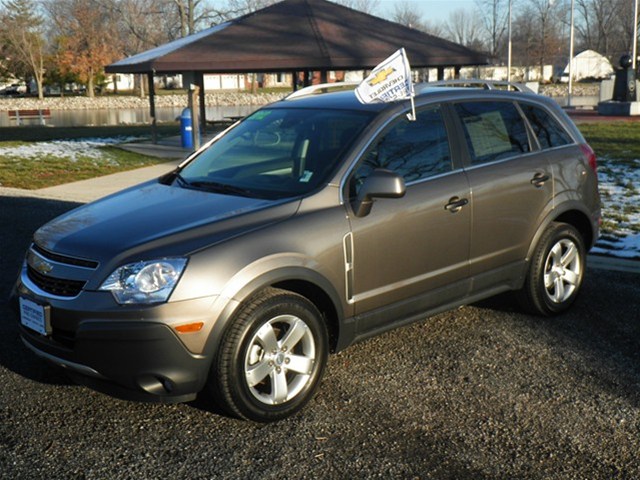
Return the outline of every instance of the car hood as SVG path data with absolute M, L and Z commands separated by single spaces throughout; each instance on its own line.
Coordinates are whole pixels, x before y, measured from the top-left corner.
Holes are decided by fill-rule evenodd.
M 39 229 L 34 236 L 35 244 L 54 253 L 95 260 L 105 265 L 130 259 L 137 260 L 168 256 L 186 255 L 192 252 L 293 215 L 299 206 L 299 200 L 268 200 L 219 194 L 165 185 L 154 181 L 131 188 L 78 208 L 53 220 Z

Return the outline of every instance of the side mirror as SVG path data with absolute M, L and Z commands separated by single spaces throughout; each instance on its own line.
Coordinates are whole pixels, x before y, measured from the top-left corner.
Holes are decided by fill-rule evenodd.
M 356 216 L 363 217 L 369 214 L 375 198 L 400 198 L 404 196 L 406 192 L 406 188 L 404 180 L 401 176 L 394 172 L 383 169 L 376 169 L 367 177 L 361 187 L 353 206 Z

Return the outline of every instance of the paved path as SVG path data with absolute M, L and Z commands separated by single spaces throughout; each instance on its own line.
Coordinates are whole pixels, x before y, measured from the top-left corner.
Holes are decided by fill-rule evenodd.
M 161 140 L 156 144 L 146 142 L 122 144 L 120 148 L 153 157 L 165 159 L 168 161 L 156 165 L 94 178 L 36 190 L 28 190 L 0 187 L 0 196 L 28 196 L 40 198 L 46 198 L 80 202 L 89 202 L 126 188 L 160 176 L 172 170 L 184 159 L 190 154 L 190 150 L 180 148 L 180 137 L 170 137 Z

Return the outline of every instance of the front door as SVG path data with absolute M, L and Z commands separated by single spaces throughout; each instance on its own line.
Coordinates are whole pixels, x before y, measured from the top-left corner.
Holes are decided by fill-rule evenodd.
M 410 121 L 403 115 L 390 124 L 371 145 L 361 159 L 351 178 L 351 198 L 355 197 L 360 185 L 373 170 L 381 168 L 397 172 L 404 178 L 407 188 L 404 198 L 376 200 L 370 212 L 364 218 L 349 214 L 352 229 L 353 267 L 350 278 L 351 301 L 355 304 L 359 332 L 368 331 L 383 326 L 390 321 L 400 320 L 464 295 L 468 288 L 468 267 L 470 211 L 467 205 L 470 193 L 465 173 L 454 167 L 442 110 L 438 105 L 419 110 L 416 121 Z

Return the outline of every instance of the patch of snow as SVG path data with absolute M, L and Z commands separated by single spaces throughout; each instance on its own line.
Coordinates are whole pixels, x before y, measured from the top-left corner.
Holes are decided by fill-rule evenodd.
M 598 173 L 602 205 L 603 221 L 615 224 L 613 231 L 603 232 L 592 253 L 607 255 L 623 258 L 640 259 L 640 160 L 636 159 L 632 162 L 619 163 L 614 159 L 600 158 L 600 165 Z
M 122 137 L 96 138 L 85 138 L 77 140 L 59 140 L 47 142 L 36 142 L 14 147 L 0 147 L 0 155 L 18 160 L 38 160 L 44 157 L 52 157 L 62 159 L 66 159 L 72 162 L 76 162 L 80 158 L 87 158 L 95 160 L 102 160 L 104 152 L 100 149 L 103 147 L 138 140 L 138 137 Z

